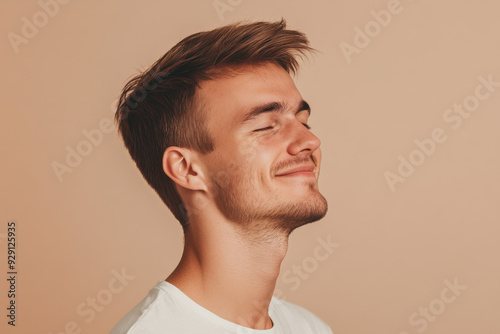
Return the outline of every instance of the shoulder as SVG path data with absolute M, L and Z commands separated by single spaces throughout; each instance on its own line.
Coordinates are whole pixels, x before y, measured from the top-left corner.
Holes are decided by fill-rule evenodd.
M 150 290 L 148 294 L 115 325 L 109 334 L 133 334 L 153 331 L 158 328 L 165 325 L 163 321 L 170 317 L 159 317 L 158 314 L 172 314 L 169 312 L 165 312 L 166 304 L 168 297 L 164 290 L 160 288 L 160 282 Z
M 292 323 L 296 326 L 300 323 L 301 324 L 308 327 L 315 333 L 328 334 L 332 334 L 331 328 L 320 318 L 310 311 L 303 307 L 288 301 L 275 297 L 273 297 L 273 304 L 276 310 L 281 316 L 285 318 L 287 322 Z

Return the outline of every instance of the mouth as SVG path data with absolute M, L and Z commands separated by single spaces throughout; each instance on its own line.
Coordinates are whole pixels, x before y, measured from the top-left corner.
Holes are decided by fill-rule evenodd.
M 299 166 L 279 173 L 274 176 L 278 177 L 314 177 L 316 176 L 314 172 L 314 165 L 306 165 L 304 166 Z

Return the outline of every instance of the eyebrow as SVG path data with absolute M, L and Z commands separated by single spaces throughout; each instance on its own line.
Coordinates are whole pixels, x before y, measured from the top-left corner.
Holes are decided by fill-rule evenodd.
M 241 122 L 243 124 L 257 117 L 258 115 L 269 112 L 284 112 L 286 108 L 284 104 L 280 102 L 272 102 L 259 105 L 254 107 L 246 114 Z M 305 100 L 301 100 L 298 107 L 295 111 L 295 115 L 296 114 L 301 111 L 307 111 L 310 116 L 311 110 L 309 104 Z

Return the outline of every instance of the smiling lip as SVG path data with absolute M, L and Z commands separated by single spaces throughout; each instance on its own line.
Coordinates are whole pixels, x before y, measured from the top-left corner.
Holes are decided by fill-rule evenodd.
M 314 166 L 308 166 L 300 166 L 286 171 L 279 174 L 276 174 L 276 176 L 315 176 L 314 172 Z

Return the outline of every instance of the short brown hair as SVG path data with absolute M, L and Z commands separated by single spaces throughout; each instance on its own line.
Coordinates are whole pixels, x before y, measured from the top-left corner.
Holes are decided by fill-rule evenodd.
M 242 65 L 255 65 L 271 62 L 280 66 L 289 73 L 295 73 L 298 69 L 297 56 L 303 56 L 312 49 L 306 36 L 298 31 L 286 29 L 286 23 L 284 19 L 277 22 L 236 23 L 205 32 L 196 33 L 183 39 L 158 60 L 147 70 L 131 79 L 125 86 L 121 94 L 115 116 L 119 131 L 132 158 L 148 183 L 158 194 L 182 225 L 185 232 L 188 222 L 186 210 L 172 180 L 163 172 L 162 159 L 165 150 L 170 146 L 184 147 L 196 150 L 203 154 L 213 151 L 214 143 L 204 124 L 204 112 L 200 111 L 202 104 L 195 102 L 195 93 L 200 81 L 214 79 L 217 75 L 224 74 L 225 69 Z

